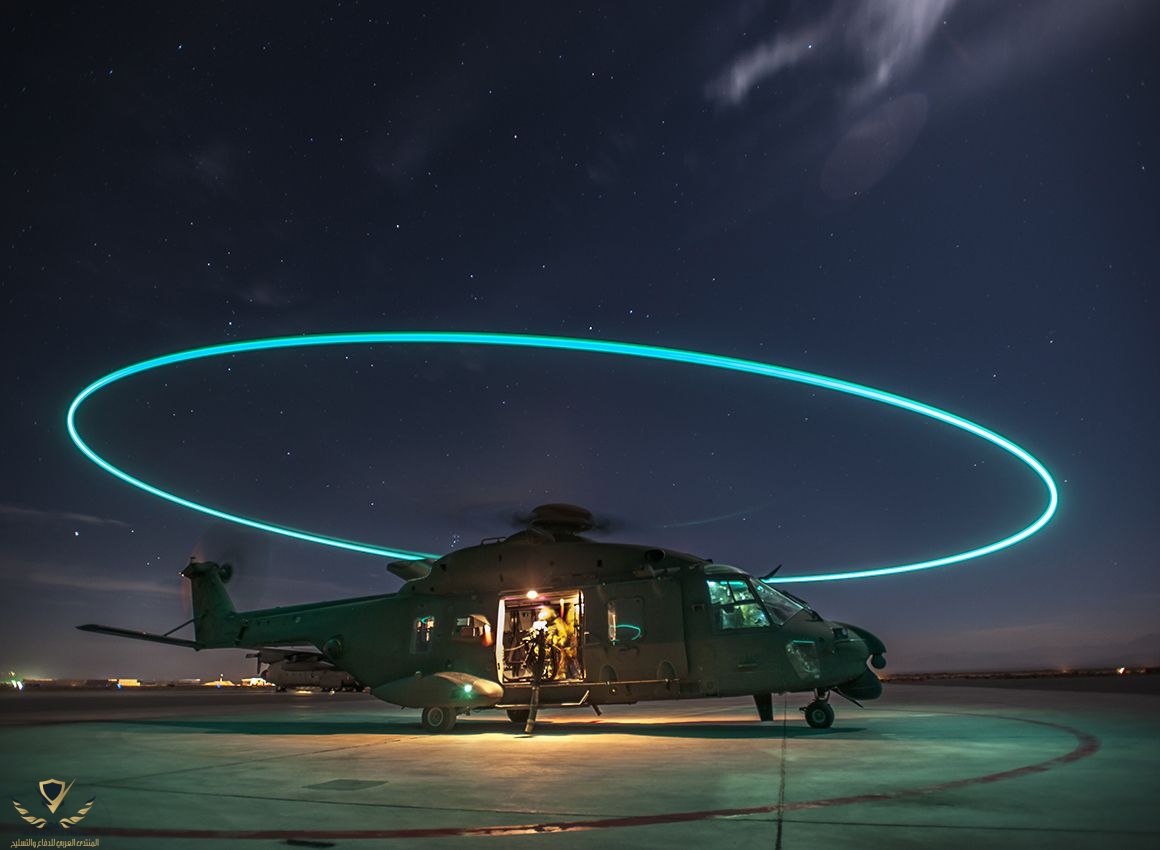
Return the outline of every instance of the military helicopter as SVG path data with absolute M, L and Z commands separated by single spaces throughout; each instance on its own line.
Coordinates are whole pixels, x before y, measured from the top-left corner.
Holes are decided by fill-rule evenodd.
M 340 669 L 322 657 L 319 652 L 264 648 L 255 653 L 249 653 L 246 657 L 256 659 L 257 672 L 260 678 L 280 692 L 290 689 L 316 688 L 322 691 L 362 691 L 362 685 L 348 672 Z
M 857 703 L 881 696 L 881 682 L 869 667 L 885 667 L 884 642 L 862 627 L 825 620 L 804 601 L 734 567 L 695 556 L 646 546 L 595 541 L 582 535 L 597 526 L 592 512 L 574 505 L 548 503 L 532 510 L 522 530 L 429 560 L 391 562 L 387 568 L 405 582 L 398 592 L 334 601 L 238 612 L 225 589 L 235 570 L 231 564 L 192 559 L 182 572 L 192 589 L 194 639 L 160 635 L 92 624 L 77 627 L 83 630 L 191 648 L 226 648 L 315 647 L 314 662 L 348 672 L 377 698 L 403 707 L 422 708 L 422 728 L 435 733 L 451 731 L 458 715 L 484 709 L 505 709 L 510 720 L 531 734 L 540 708 L 589 707 L 599 715 L 601 706 L 649 701 L 752 695 L 760 721 L 773 720 L 773 693 L 804 692 L 814 697 L 802 710 L 809 727 L 828 728 L 836 716 L 828 699 L 833 691 Z

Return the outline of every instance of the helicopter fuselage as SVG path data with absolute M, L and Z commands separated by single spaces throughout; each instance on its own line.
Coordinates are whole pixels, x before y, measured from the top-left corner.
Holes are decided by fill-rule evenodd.
M 566 532 L 533 528 L 450 553 L 434 561 L 394 563 L 389 569 L 407 579 L 396 593 L 252 611 L 236 612 L 225 587 L 231 569 L 211 562 L 192 562 L 183 572 L 193 588 L 195 641 L 94 626 L 84 629 L 196 648 L 315 646 L 324 662 L 349 673 L 384 702 L 424 709 L 424 726 L 450 729 L 456 714 L 484 708 L 506 708 L 514 721 L 541 707 L 621 704 L 653 700 L 754 695 L 762 719 L 769 719 L 772 693 L 813 692 L 816 701 L 804 710 L 811 725 L 828 726 L 834 718 L 826 698 L 832 689 L 856 701 L 879 697 L 882 685 L 866 663 L 884 667 L 885 645 L 865 629 L 824 619 L 803 601 L 737 569 L 694 556 L 639 545 L 597 542 Z
M 309 643 L 387 702 L 423 708 L 435 701 L 459 711 L 492 706 L 516 708 L 530 704 L 534 688 L 541 706 L 628 703 L 647 700 L 838 690 L 860 700 L 877 697 L 881 686 L 866 665 L 867 657 L 880 658 L 886 647 L 864 629 L 825 620 L 797 598 L 779 592 L 742 571 L 692 556 L 641 546 L 595 542 L 579 537 L 526 532 L 445 555 L 394 594 L 206 618 L 204 633 L 216 632 L 214 645 L 257 646 L 292 642 Z M 548 609 L 565 625 L 563 638 L 548 639 L 537 653 L 537 624 Z

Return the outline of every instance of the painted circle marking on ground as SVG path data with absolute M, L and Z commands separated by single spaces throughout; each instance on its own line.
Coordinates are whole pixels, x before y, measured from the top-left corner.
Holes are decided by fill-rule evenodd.
M 980 714 L 976 716 L 1038 726 L 1066 733 L 1076 739 L 1076 745 L 1067 753 L 1035 763 L 998 772 L 928 785 L 876 793 L 842 796 L 790 803 L 775 803 L 766 805 L 562 821 L 476 827 L 445 827 L 394 829 L 334 830 L 228 830 L 97 827 L 84 830 L 84 835 L 144 838 L 173 838 L 227 840 L 329 839 L 372 840 L 413 838 L 486 837 L 543 834 L 666 825 L 742 816 L 780 813 L 904 799 L 1043 773 L 1094 755 L 1101 747 L 1096 736 L 1073 727 L 1042 720 L 1008 716 Z

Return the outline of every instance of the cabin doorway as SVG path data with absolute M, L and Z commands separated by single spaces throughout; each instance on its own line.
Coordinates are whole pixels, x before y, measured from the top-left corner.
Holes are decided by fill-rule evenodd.
M 580 636 L 583 632 L 583 598 L 578 590 L 542 594 L 531 591 L 522 595 L 501 598 L 497 622 L 501 624 L 501 639 L 497 644 L 497 664 L 502 683 L 531 683 L 537 680 L 543 683 L 584 681 L 584 671 Z

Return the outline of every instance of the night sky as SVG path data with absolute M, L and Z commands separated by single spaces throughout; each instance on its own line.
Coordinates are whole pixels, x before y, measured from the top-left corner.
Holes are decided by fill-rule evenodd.
M 242 651 L 191 652 L 75 632 L 86 621 L 165 632 L 185 619 L 178 573 L 211 525 L 208 518 L 149 496 L 100 471 L 70 444 L 63 419 L 73 395 L 104 373 L 156 355 L 237 340 L 353 331 L 458 330 L 545 334 L 676 347 L 753 359 L 856 381 L 941 407 L 995 430 L 1039 457 L 1060 483 L 1060 512 L 1041 534 L 999 554 L 941 570 L 867 581 L 791 586 L 828 617 L 865 625 L 888 643 L 889 672 L 1160 663 L 1158 322 L 1159 6 L 1149 2 L 746 2 L 691 4 L 194 4 L 5 3 L 0 60 L 4 394 L 0 515 L 0 668 L 26 676 L 239 676 L 254 669 Z M 280 524 L 391 546 L 439 553 L 511 531 L 508 516 L 547 501 L 575 502 L 616 519 L 615 538 L 691 552 L 763 574 L 781 562 L 785 575 L 896 565 L 978 547 L 1023 528 L 1044 510 L 1045 489 L 1029 470 L 992 446 L 931 420 L 809 387 L 675 364 L 523 349 L 408 345 L 265 352 L 185 364 L 124 380 L 85 405 L 80 425 L 93 446 L 127 471 L 187 497 Z M 277 539 L 238 576 L 239 608 L 393 591 L 383 559 Z

